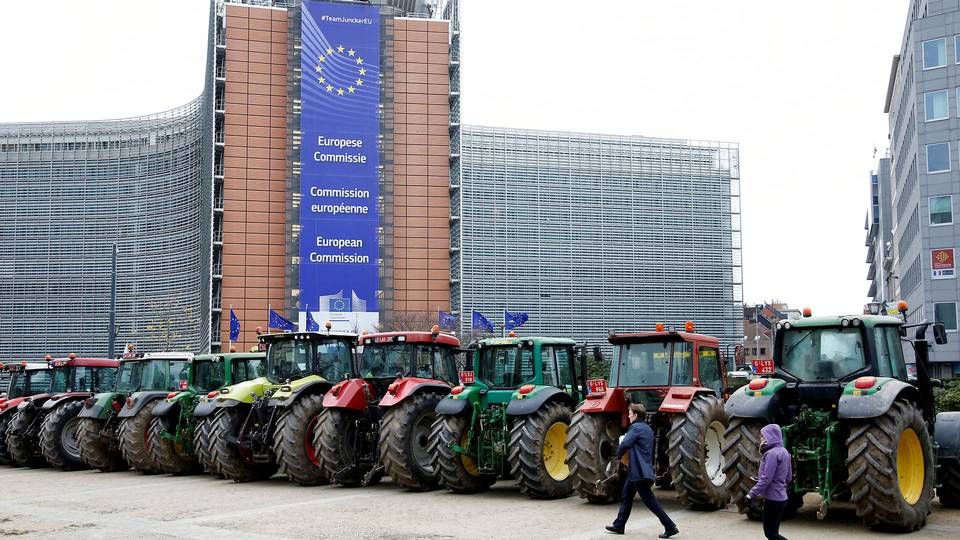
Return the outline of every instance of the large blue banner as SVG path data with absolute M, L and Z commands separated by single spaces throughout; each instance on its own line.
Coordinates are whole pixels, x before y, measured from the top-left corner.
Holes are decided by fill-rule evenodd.
M 375 6 L 305 1 L 302 7 L 301 114 L 300 305 L 322 313 L 377 312 L 378 270 L 378 154 L 380 90 L 380 19 Z

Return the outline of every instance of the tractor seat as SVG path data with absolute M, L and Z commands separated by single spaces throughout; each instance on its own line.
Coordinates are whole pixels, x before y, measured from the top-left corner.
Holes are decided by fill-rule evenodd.
M 818 361 L 814 367 L 814 373 L 815 379 L 823 381 L 836 379 L 835 366 L 833 362 L 825 361 Z

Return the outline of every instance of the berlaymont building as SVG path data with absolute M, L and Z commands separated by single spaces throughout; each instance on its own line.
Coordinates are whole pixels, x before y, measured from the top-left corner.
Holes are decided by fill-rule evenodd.
M 736 144 L 611 135 L 539 131 L 463 125 L 461 118 L 461 26 L 458 0 L 383 0 L 370 2 L 218 0 L 211 2 L 206 83 L 201 96 L 177 109 L 138 118 L 0 125 L 0 194 L 13 210 L 0 213 L 0 326 L 0 360 L 36 359 L 47 353 L 107 354 L 112 329 L 117 344 L 135 342 L 140 351 L 168 349 L 202 352 L 251 347 L 270 310 L 302 325 L 308 313 L 342 331 L 433 325 L 439 311 L 453 314 L 460 336 L 477 335 L 471 314 L 482 313 L 502 332 L 505 310 L 528 314 L 520 333 L 561 335 L 596 344 L 605 344 L 607 331 L 652 329 L 656 321 L 680 327 L 687 319 L 732 345 L 742 338 L 739 151 Z M 242 323 L 239 338 L 230 342 L 229 311 Z M 111 290 L 116 279 L 115 324 L 110 328 Z M 117 245 L 116 272 L 112 270 L 113 245 Z

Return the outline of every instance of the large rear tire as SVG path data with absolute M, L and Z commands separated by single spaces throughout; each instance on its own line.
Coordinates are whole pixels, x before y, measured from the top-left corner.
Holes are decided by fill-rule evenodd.
M 953 460 L 941 462 L 940 467 L 942 484 L 937 490 L 937 494 L 942 505 L 948 508 L 960 508 L 960 461 Z
M 316 430 L 319 424 L 319 416 L 323 410 L 322 395 L 309 394 L 300 396 L 281 413 L 274 432 L 274 450 L 280 472 L 286 475 L 289 480 L 300 485 L 309 486 L 330 483 L 325 470 L 321 467 L 314 444 Z
M 10 455 L 11 461 L 14 466 L 35 468 L 46 467 L 47 464 L 35 443 L 37 439 L 40 423 L 36 421 L 40 411 L 34 406 L 29 404 L 14 412 L 6 433 L 7 449 Z
M 848 484 L 851 489 L 851 501 L 857 509 L 857 514 L 868 527 L 905 532 L 918 530 L 925 525 L 934 493 L 934 474 L 935 466 L 932 442 L 920 409 L 908 400 L 897 399 L 884 415 L 851 424 L 847 447 Z
M 163 472 L 160 466 L 151 455 L 148 441 L 151 422 L 153 418 L 152 411 L 161 400 L 155 399 L 145 404 L 134 416 L 124 418 L 120 421 L 119 430 L 120 448 L 126 462 L 130 464 L 134 469 L 146 474 L 151 474 Z
M 6 431 L 13 413 L 11 412 L 7 412 L 0 417 L 0 464 L 7 465 L 11 465 L 11 458 L 7 449 L 6 438 Z
M 320 413 L 317 423 L 318 428 L 314 430 L 313 446 L 316 450 L 317 462 L 325 477 L 335 484 L 351 487 L 361 485 L 363 473 L 356 468 L 359 438 L 357 431 L 357 421 L 361 415 L 356 411 L 337 408 L 338 409 L 325 409 Z
M 77 436 L 81 459 L 86 465 L 104 472 L 109 472 L 129 469 L 121 453 L 112 443 L 110 438 L 115 437 L 114 433 L 107 434 L 106 439 L 101 432 L 105 422 L 95 418 L 81 418 L 78 425 Z
M 439 487 L 440 478 L 432 457 L 429 444 L 431 428 L 436 418 L 435 407 L 445 396 L 435 392 L 422 392 L 408 397 L 399 404 L 387 409 L 382 418 L 381 423 L 379 445 L 380 457 L 386 474 L 392 478 L 394 482 L 409 489 L 419 491 L 429 491 Z
M 566 447 L 567 433 L 571 420 L 571 412 L 569 407 L 557 401 L 553 401 L 544 404 L 536 411 L 528 415 L 516 418 L 510 434 L 508 453 L 508 461 L 512 475 L 517 481 L 521 492 L 532 498 L 543 499 L 555 499 L 569 496 L 574 490 L 569 468 L 566 462 L 567 452 Z
M 598 414 L 588 414 L 578 411 L 572 414 L 572 420 L 567 435 L 566 447 L 568 451 L 567 463 L 569 467 L 573 486 L 582 498 L 586 498 L 589 502 L 597 504 L 606 504 L 619 500 L 622 489 L 622 478 L 609 478 L 619 466 L 610 464 L 615 463 L 619 435 L 621 431 L 619 421 L 610 415 Z M 608 468 L 614 469 L 608 475 Z
M 80 420 L 77 416 L 83 408 L 83 401 L 75 400 L 60 404 L 46 415 L 41 425 L 39 437 L 41 451 L 45 459 L 52 466 L 65 470 L 84 469 L 85 465 L 80 454 L 78 431 Z
M 496 482 L 496 477 L 491 475 L 484 475 L 480 473 L 474 460 L 469 456 L 454 450 L 450 445 L 457 444 L 464 447 L 467 443 L 466 437 L 469 429 L 469 416 L 465 415 L 452 416 L 448 415 L 439 415 L 432 427 L 430 441 L 431 453 L 434 457 L 434 468 L 439 471 L 440 482 L 445 488 L 455 493 L 474 493 L 486 490 Z
M 264 480 L 271 477 L 277 471 L 276 464 L 249 464 L 243 459 L 237 446 L 228 442 L 228 437 L 236 435 L 245 419 L 245 411 L 234 408 L 220 408 L 215 411 L 212 421 L 208 426 L 204 436 L 208 441 L 210 452 L 210 462 L 219 474 L 236 482 L 246 482 Z
M 220 470 L 219 462 L 214 459 L 213 449 L 215 433 L 215 416 L 212 412 L 210 415 L 199 418 L 194 435 L 194 449 L 196 453 L 198 463 L 200 464 L 205 472 L 219 478 L 224 478 L 224 474 Z
M 152 460 L 156 463 L 161 472 L 174 475 L 192 474 L 197 472 L 198 466 L 196 460 L 183 454 L 183 448 L 178 448 L 174 441 L 168 439 L 163 436 L 167 432 L 162 418 L 153 417 L 150 424 L 148 435 L 148 445 Z
M 672 482 L 681 503 L 688 507 L 701 510 L 716 510 L 725 508 L 731 496 L 725 484 L 723 445 L 728 419 L 722 401 L 714 396 L 702 394 L 692 400 L 685 414 L 674 415 L 668 435 L 668 448 L 667 452 Z
M 742 418 L 738 417 L 730 420 L 729 426 L 726 430 L 724 443 L 722 449 L 724 461 L 722 471 L 726 478 L 726 487 L 732 502 L 736 504 L 740 513 L 745 513 L 751 519 L 757 519 L 761 517 L 745 498 L 747 494 L 756 482 L 761 455 L 760 450 L 760 430 L 765 424 L 764 420 L 753 418 Z

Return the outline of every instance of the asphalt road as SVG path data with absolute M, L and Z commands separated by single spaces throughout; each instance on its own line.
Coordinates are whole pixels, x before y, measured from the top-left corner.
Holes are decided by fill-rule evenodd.
M 552 501 L 532 501 L 521 495 L 510 481 L 499 482 L 490 492 L 474 495 L 455 495 L 440 491 L 425 493 L 406 492 L 388 481 L 369 488 L 299 487 L 277 478 L 261 483 L 238 484 L 205 476 L 147 476 L 135 472 L 103 473 L 92 471 L 63 472 L 46 469 L 14 469 L 0 466 L 0 485 L 3 495 L 0 516 L 0 537 L 39 538 L 188 538 L 270 539 L 291 538 L 548 538 L 553 540 L 607 538 L 602 528 L 614 518 L 616 506 L 593 506 L 576 497 Z M 670 491 L 658 491 L 659 498 L 682 531 L 678 538 L 743 540 L 763 537 L 759 526 L 730 509 L 709 514 L 681 509 Z M 879 536 L 859 525 L 852 507 L 838 504 L 823 523 L 816 520 L 816 496 L 810 496 L 799 517 L 785 523 L 781 533 L 792 540 L 865 539 Z M 908 536 L 912 539 L 960 539 L 960 510 L 946 510 L 936 502 L 926 529 Z M 655 538 L 662 528 L 637 499 L 625 537 Z

